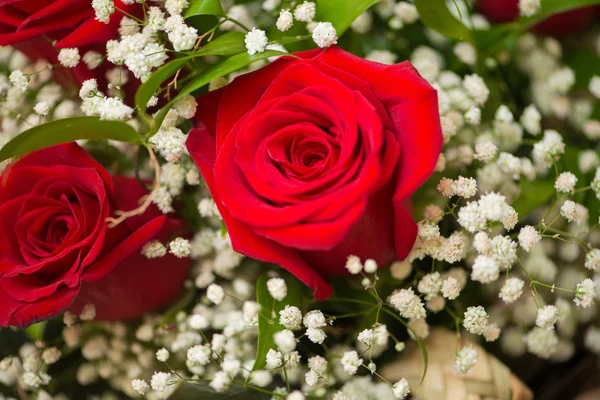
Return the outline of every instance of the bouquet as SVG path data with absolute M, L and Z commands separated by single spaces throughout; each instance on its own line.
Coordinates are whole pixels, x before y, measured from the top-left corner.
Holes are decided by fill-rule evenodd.
M 547 371 L 582 354 L 600 354 L 600 324 L 596 303 L 600 270 L 600 0 L 0 0 L 0 399 L 304 399 L 359 400 L 470 398 L 531 399 L 532 370 Z

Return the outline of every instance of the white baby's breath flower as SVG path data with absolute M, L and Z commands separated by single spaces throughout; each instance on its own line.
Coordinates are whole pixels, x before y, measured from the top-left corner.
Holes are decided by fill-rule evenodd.
M 314 19 L 316 12 L 316 4 L 313 2 L 306 1 L 299 5 L 298 5 L 294 11 L 294 16 L 296 20 L 303 22 L 310 22 Z
M 265 51 L 268 43 L 268 39 L 266 35 L 265 31 L 255 28 L 254 28 L 246 34 L 245 39 L 245 44 L 249 55 L 253 55 L 257 53 L 261 53 Z
M 276 24 L 277 29 L 283 32 L 287 31 L 288 30 L 293 26 L 293 16 L 290 10 L 286 9 L 282 9 L 280 13 L 278 18 Z
M 576 176 L 570 172 L 562 172 L 557 178 L 555 182 L 555 187 L 557 191 L 564 193 L 573 194 L 575 186 L 578 180 Z
M 407 289 L 402 289 L 395 292 L 390 296 L 389 301 L 400 313 L 405 319 L 417 319 L 424 318 L 426 314 L 424 306 L 420 298 L 413 293 L 412 287 Z
M 284 309 L 279 312 L 279 317 L 280 315 L 279 321 L 285 328 L 293 331 L 301 329 L 302 319 L 302 313 L 299 308 L 294 306 L 286 305 Z
M 278 301 L 282 301 L 287 295 L 288 291 L 287 286 L 284 279 L 278 278 L 272 278 L 267 281 L 267 288 L 269 293 L 274 299 Z
M 359 356 L 356 351 L 348 351 L 342 356 L 341 363 L 344 369 L 348 374 L 353 375 L 357 374 L 358 367 L 362 366 L 363 360 Z
M 213 283 L 213 284 L 209 285 L 207 289 L 207 293 L 206 294 L 208 299 L 213 303 L 217 305 L 218 305 L 223 301 L 225 294 L 223 288 L 219 285 Z
M 338 39 L 336 30 L 330 22 L 319 22 L 315 28 L 312 32 L 312 36 L 313 40 L 318 46 L 322 48 L 326 48 L 336 44 Z
M 465 346 L 457 353 L 455 361 L 454 369 L 457 374 L 465 374 L 477 363 L 478 357 L 476 350 L 470 346 Z
M 527 252 L 531 251 L 541 240 L 541 236 L 536 228 L 530 225 L 522 227 L 519 233 L 518 238 L 520 246 Z
M 488 324 L 488 316 L 485 310 L 481 305 L 476 307 L 468 307 L 464 314 L 463 325 L 468 332 L 479 335 L 483 334 Z
M 559 316 L 559 312 L 557 308 L 553 305 L 547 305 L 537 310 L 536 325 L 541 328 L 551 330 L 554 328 L 554 324 L 558 321 Z
M 588 308 L 594 304 L 596 297 L 596 282 L 592 281 L 592 280 L 588 278 L 577 284 L 575 296 L 574 301 L 576 305 L 584 308 Z
M 525 337 L 525 341 L 529 352 L 534 354 L 541 358 L 546 359 L 550 358 L 555 353 L 558 343 L 558 337 L 553 329 L 548 330 L 538 327 L 534 327 Z
M 96 20 L 106 24 L 110 21 L 110 16 L 114 13 L 115 9 L 114 0 L 92 0 L 91 4 L 96 16 Z

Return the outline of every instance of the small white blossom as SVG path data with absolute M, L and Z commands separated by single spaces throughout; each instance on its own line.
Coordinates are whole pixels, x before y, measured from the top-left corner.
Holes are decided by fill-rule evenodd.
M 169 360 L 170 355 L 169 351 L 165 348 L 161 348 L 156 352 L 156 356 L 157 360 L 161 362 L 165 362 Z
M 394 384 L 392 388 L 395 398 L 400 399 L 404 399 L 409 395 L 410 391 L 409 385 L 408 381 L 404 378 L 402 378 L 402 379 Z
M 414 293 L 412 288 L 402 289 L 393 293 L 388 300 L 400 313 L 405 319 L 417 319 L 424 318 L 426 314 L 424 306 L 420 298 Z
M 525 285 L 524 281 L 518 278 L 508 278 L 505 282 L 498 296 L 506 303 L 512 303 L 518 299 L 522 295 L 524 286 Z
M 50 107 L 47 102 L 43 101 L 41 101 L 34 106 L 34 112 L 39 115 L 42 116 L 47 116 L 50 110 Z
M 290 353 L 295 350 L 296 346 L 296 342 L 295 337 L 292 331 L 287 329 L 278 332 L 274 334 L 274 342 L 283 353 L 286 354 Z
M 361 262 L 359 257 L 353 255 L 349 255 L 347 260 L 346 263 L 345 267 L 350 273 L 354 275 L 358 274 L 363 271 L 363 266 Z
M 266 35 L 265 31 L 255 28 L 254 28 L 246 34 L 245 39 L 245 44 L 249 55 L 253 55 L 257 53 L 261 53 L 265 51 L 268 43 L 268 39 Z
M 10 82 L 16 89 L 22 93 L 25 93 L 29 84 L 29 76 L 23 73 L 23 72 L 19 70 L 16 70 L 12 71 L 9 77 Z
M 586 256 L 584 266 L 588 269 L 594 271 L 600 269 L 600 249 L 598 249 L 594 248 L 589 251 Z
M 454 369 L 457 374 L 464 374 L 468 372 L 477 362 L 478 358 L 478 354 L 474 348 L 470 346 L 465 346 L 457 354 L 455 360 Z
M 306 1 L 296 7 L 294 11 L 294 16 L 296 20 L 303 22 L 310 22 L 314 19 L 316 12 L 316 4 L 313 2 Z
M 133 379 L 131 383 L 133 390 L 140 395 L 143 396 L 150 391 L 150 387 L 146 381 L 141 379 Z
M 321 311 L 317 310 L 314 310 L 307 313 L 304 317 L 303 322 L 305 327 L 314 329 L 318 328 L 322 328 L 328 325 L 325 317 Z
M 592 280 L 588 278 L 577 284 L 575 296 L 574 301 L 576 305 L 584 308 L 588 308 L 594 304 L 596 296 L 596 282 L 592 281 Z
M 315 28 L 312 32 L 312 37 L 314 42 L 321 48 L 326 48 L 337 43 L 337 31 L 330 22 L 319 22 Z
M 325 373 L 327 369 L 328 363 L 326 359 L 320 356 L 316 355 L 308 359 L 308 365 L 309 369 L 319 374 L 323 374 Z
M 525 337 L 525 341 L 529 352 L 534 354 L 541 358 L 546 359 L 550 358 L 555 353 L 558 342 L 558 337 L 553 329 L 548 330 L 538 327 L 534 327 Z
M 286 9 L 282 9 L 280 13 L 278 18 L 276 24 L 277 29 L 283 32 L 287 31 L 288 30 L 293 26 L 293 16 L 290 10 Z
M 498 323 L 490 323 L 486 328 L 486 329 L 483 334 L 484 337 L 487 342 L 493 342 L 497 340 L 499 338 L 500 334 L 500 329 L 497 324 Z
M 460 293 L 460 287 L 458 281 L 453 277 L 449 276 L 442 282 L 442 286 L 441 290 L 443 297 L 452 300 L 456 299 Z
M 274 299 L 278 301 L 282 301 L 287 295 L 288 291 L 287 286 L 284 279 L 278 278 L 272 278 L 267 281 L 267 288 L 269 293 Z
M 301 329 L 302 319 L 302 313 L 299 308 L 294 306 L 286 305 L 284 309 L 279 312 L 280 317 L 279 320 L 280 322 L 285 328 L 293 331 Z
M 559 312 L 557 308 L 553 305 L 547 305 L 537 310 L 536 325 L 541 328 L 549 330 L 552 330 L 559 317 Z
M 441 277 L 439 272 L 433 272 L 425 275 L 419 282 L 417 288 L 419 292 L 425 295 L 425 299 L 428 300 L 432 298 L 439 293 L 442 285 Z
M 174 255 L 179 258 L 184 258 L 189 256 L 191 252 L 191 245 L 189 240 L 179 237 L 178 237 L 169 243 L 170 252 Z
M 358 368 L 362 365 L 363 361 L 359 356 L 356 351 L 349 351 L 345 352 L 341 360 L 341 364 L 346 372 L 351 375 L 356 375 Z
M 150 385 L 152 389 L 158 392 L 162 392 L 165 391 L 169 384 L 171 379 L 171 375 L 170 373 L 160 372 L 155 372 L 152 377 Z
M 574 189 L 578 179 L 575 175 L 569 172 L 562 172 L 557 178 L 555 182 L 555 187 L 558 192 L 566 193 L 571 194 L 574 192 Z
M 80 56 L 78 48 L 65 48 L 61 49 L 58 55 L 58 60 L 63 67 L 69 68 L 76 67 L 80 60 Z
M 83 56 L 82 60 L 86 65 L 88 69 L 93 70 L 95 69 L 101 65 L 103 61 L 103 55 L 96 51 L 91 50 L 86 52 Z
M 570 200 L 566 200 L 561 207 L 560 212 L 561 216 L 563 216 L 567 221 L 571 222 L 575 220 L 577 216 L 577 204 Z
M 266 367 L 269 369 L 273 369 L 277 368 L 281 366 L 283 361 L 283 357 L 282 353 L 273 349 L 270 349 L 267 354 L 266 357 Z
M 472 75 L 468 75 L 464 78 L 463 83 L 465 89 L 471 98 L 479 105 L 485 104 L 489 96 L 489 90 L 486 85 L 483 79 L 478 75 L 474 74 Z
M 207 298 L 213 303 L 217 305 L 218 305 L 223 301 L 225 294 L 223 288 L 219 285 L 213 283 L 213 284 L 209 285 L 207 289 Z
M 486 284 L 493 282 L 497 280 L 499 276 L 499 267 L 497 263 L 493 258 L 483 255 L 478 255 L 473 264 L 471 278 L 473 281 L 477 281 Z
M 468 65 L 475 65 L 477 62 L 477 51 L 475 47 L 471 44 L 467 42 L 458 42 L 454 48 L 454 53 L 460 61 Z
M 518 236 L 519 244 L 524 250 L 528 252 L 532 250 L 541 240 L 541 236 L 536 228 L 530 225 L 521 228 Z
M 485 310 L 481 305 L 476 307 L 468 307 L 464 315 L 463 325 L 468 332 L 479 335 L 483 334 L 488 324 L 488 316 Z
M 207 365 L 210 361 L 211 351 L 210 347 L 203 345 L 196 345 L 187 350 L 187 359 L 192 363 L 202 365 Z
M 325 333 L 322 329 L 314 328 L 311 328 L 307 329 L 306 334 L 309 340 L 314 343 L 321 344 L 322 344 L 326 337 L 327 337 Z
M 404 1 L 401 1 L 395 5 L 394 9 L 394 13 L 397 18 L 401 21 L 406 24 L 411 24 L 415 22 L 419 19 L 419 14 L 417 9 L 415 5 Z
M 538 13 L 540 9 L 541 5 L 541 0 L 519 0 L 519 7 L 520 15 L 524 17 L 530 17 Z
M 103 23 L 107 24 L 110 20 L 111 15 L 114 13 L 115 9 L 114 0 L 92 0 L 91 4 L 96 16 L 95 19 Z

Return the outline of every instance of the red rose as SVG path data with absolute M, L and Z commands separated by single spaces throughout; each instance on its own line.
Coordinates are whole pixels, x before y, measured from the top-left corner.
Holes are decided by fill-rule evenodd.
M 280 265 L 314 289 L 317 300 L 327 298 L 333 291 L 325 279 L 346 274 L 345 263 L 349 255 L 375 259 L 381 265 L 406 257 L 415 242 L 417 227 L 405 205 L 413 193 L 432 173 L 440 152 L 442 141 L 436 92 L 408 62 L 389 66 L 363 60 L 335 47 L 322 51 L 318 50 L 295 54 L 299 58 L 284 57 L 258 71 L 239 77 L 223 89 L 199 98 L 197 127 L 190 132 L 187 144 L 190 153 L 199 167 L 222 214 L 235 250 L 250 257 Z
M 91 5 L 91 0 L 0 0 L 0 46 L 12 45 L 33 61 L 43 59 L 53 64 L 58 64 L 58 53 L 60 48 L 78 47 L 82 56 L 91 49 L 104 55 L 107 40 L 116 38 L 120 22 L 124 15 L 118 10 L 123 10 L 128 13 L 137 14 L 140 10 L 139 4 L 126 5 L 120 0 L 115 0 L 115 11 L 107 24 L 95 19 L 95 13 Z M 80 62 L 76 67 L 68 69 L 60 68 L 53 68 L 53 78 L 65 88 L 77 91 L 82 82 L 93 78 L 97 80 L 101 90 L 106 90 L 107 84 L 105 75 L 111 65 L 107 61 L 94 70 L 89 70 L 84 62 Z M 132 99 L 139 84 L 138 80 L 132 77 L 123 87 L 127 99 Z M 53 41 L 57 41 L 54 46 Z
M 95 13 L 91 5 L 91 0 L 0 0 L 0 45 L 8 45 L 35 38 L 46 36 L 54 40 L 58 40 L 57 47 L 62 48 L 78 47 L 100 43 L 105 43 L 116 36 L 120 22 L 124 15 L 118 10 L 123 10 L 128 13 L 133 13 L 139 8 L 139 4 L 126 5 L 120 0 L 115 0 L 115 11 L 107 24 L 95 19 Z
M 578 32 L 593 22 L 598 8 L 596 7 L 588 7 L 573 10 L 555 15 L 545 20 L 541 23 L 535 26 L 534 30 L 542 34 L 551 35 L 564 35 Z M 517 19 L 519 14 L 518 0 L 480 0 L 478 4 L 478 10 L 493 22 L 498 23 L 505 23 L 513 21 Z
M 87 303 L 95 304 L 97 319 L 114 320 L 137 317 L 167 304 L 178 296 L 190 266 L 190 259 L 178 259 L 171 255 L 150 260 L 140 254 L 141 247 L 154 237 L 164 242 L 179 234 L 186 234 L 180 221 L 168 218 L 152 207 L 142 215 L 130 218 L 113 228 L 107 228 L 106 219 L 116 210 L 136 209 L 139 199 L 148 192 L 133 179 L 112 176 L 75 143 L 48 148 L 31 154 L 8 167 L 0 178 L 0 319 L 0 326 L 24 326 L 53 316 L 67 309 L 77 312 Z

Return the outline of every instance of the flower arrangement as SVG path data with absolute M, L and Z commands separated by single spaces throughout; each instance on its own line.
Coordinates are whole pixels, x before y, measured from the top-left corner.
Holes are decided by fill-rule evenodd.
M 600 242 L 600 0 L 43 0 L 0 0 L 0 399 L 232 398 L 361 400 L 465 398 L 469 395 L 506 399 L 533 398 L 526 378 L 502 364 L 531 353 L 545 369 L 583 353 L 600 354 L 600 322 L 597 315 Z

